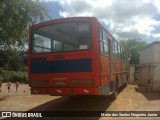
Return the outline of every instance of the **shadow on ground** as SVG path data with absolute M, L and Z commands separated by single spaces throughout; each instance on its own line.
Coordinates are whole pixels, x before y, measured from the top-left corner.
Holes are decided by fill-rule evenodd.
M 92 117 L 95 112 L 96 111 L 100 111 L 104 112 L 110 106 L 114 100 L 114 99 L 108 96 L 76 96 L 72 97 L 61 97 L 59 98 L 48 102 L 40 105 L 26 112 L 35 111 L 35 112 L 42 111 L 46 111 L 50 113 L 48 114 L 55 114 L 55 112 L 59 111 L 63 114 L 59 117 L 49 118 L 41 118 L 44 119 L 50 119 L 63 120 L 68 118 L 69 120 L 76 119 L 83 120 L 87 119 L 88 120 L 92 119 L 97 120 L 100 118 L 98 117 Z M 84 117 L 81 115 L 79 116 L 81 117 L 64 117 L 63 112 L 65 115 L 65 110 L 67 114 L 68 110 L 69 111 L 73 112 L 73 115 L 75 111 L 80 112 L 78 111 L 87 112 L 85 113 L 92 115 L 89 117 Z M 6 120 L 8 120 L 13 119 L 11 120 L 15 119 L 17 120 L 17 118 L 10 118 Z M 25 119 L 27 120 L 27 118 L 22 118 Z M 80 115 L 81 113 L 81 112 L 79 113 Z M 34 120 L 36 119 L 34 118 L 33 118 Z M 39 119 L 38 117 L 37 119 Z
M 151 101 L 160 100 L 160 94 L 157 92 L 149 92 L 148 89 L 144 86 L 139 86 L 135 88 L 135 91 L 139 92 L 149 101 Z

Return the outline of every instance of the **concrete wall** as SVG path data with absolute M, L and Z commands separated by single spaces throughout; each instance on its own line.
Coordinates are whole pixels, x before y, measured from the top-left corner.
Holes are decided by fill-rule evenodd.
M 156 63 L 160 63 L 160 44 L 155 44 L 154 49 L 154 54 L 155 52 L 154 57 L 154 62 Z
M 153 74 L 153 81 L 152 85 L 153 83 L 153 89 L 152 87 L 153 91 L 160 91 L 160 64 L 158 64 L 154 67 Z
M 139 79 L 140 79 L 139 84 L 146 85 L 149 91 L 160 91 L 160 42 L 156 42 L 151 44 L 150 45 L 143 49 L 140 53 L 140 59 L 139 76 L 140 76 Z
M 154 53 L 155 50 L 154 46 L 150 46 L 148 47 L 142 51 L 140 53 L 140 64 L 144 64 L 153 63 L 154 62 L 155 52 Z
M 150 45 L 144 49 L 140 52 L 140 64 L 144 64 L 155 63 L 160 63 L 160 43 L 158 44 L 154 44 Z

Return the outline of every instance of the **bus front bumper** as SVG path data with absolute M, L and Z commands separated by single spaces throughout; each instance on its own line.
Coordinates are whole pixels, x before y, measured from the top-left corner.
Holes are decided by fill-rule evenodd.
M 86 87 L 82 88 L 83 87 L 79 88 L 50 88 L 44 87 L 46 88 L 40 87 L 42 88 L 38 87 L 34 87 L 34 89 L 32 86 L 31 90 L 31 94 L 47 94 L 55 96 L 59 96 L 68 95 L 68 96 L 73 95 L 98 95 L 99 93 L 99 88 L 95 87 L 96 88 L 84 88 Z

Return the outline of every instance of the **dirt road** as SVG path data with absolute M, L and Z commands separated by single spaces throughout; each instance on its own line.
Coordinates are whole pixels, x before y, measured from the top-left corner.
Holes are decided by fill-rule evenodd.
M 15 90 L 15 86 L 12 85 L 10 94 L 7 92 L 7 88 L 5 82 L 2 87 L 2 90 L 0 94 L 0 111 L 160 111 L 160 94 L 158 93 L 137 92 L 135 89 L 137 85 L 127 85 L 127 87 L 120 92 L 116 100 L 112 99 L 108 97 L 100 96 L 79 96 L 71 98 L 69 97 L 54 96 L 44 95 L 31 95 L 30 93 L 30 89 L 28 85 L 22 84 L 21 83 L 17 93 Z M 99 119 L 110 119 L 108 120 L 117 119 L 124 119 L 128 120 L 133 118 L 126 118 L 120 117 L 122 118 L 112 117 L 96 117 L 94 119 L 98 120 Z M 145 118 L 135 118 L 135 117 L 132 119 L 147 119 Z M 56 119 L 65 119 L 64 118 L 57 118 L 53 118 Z M 93 119 L 93 118 L 82 118 L 85 119 Z M 76 118 L 68 118 L 71 119 L 78 119 Z M 149 119 L 153 119 L 153 116 L 152 118 L 146 118 Z M 155 119 L 160 119 L 160 118 L 154 118 Z

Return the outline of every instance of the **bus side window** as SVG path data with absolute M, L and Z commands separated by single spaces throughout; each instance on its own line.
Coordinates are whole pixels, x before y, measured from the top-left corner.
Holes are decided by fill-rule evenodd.
M 125 52 L 124 50 L 123 56 L 123 60 L 125 63 Z
M 120 45 L 120 59 L 122 62 L 122 49 Z
M 115 46 L 114 41 L 113 39 L 112 45 L 113 57 L 114 60 L 115 58 Z
M 118 55 L 120 61 L 121 59 L 121 49 L 119 43 L 118 45 Z
M 99 35 L 100 45 L 100 49 L 102 55 L 104 50 L 103 41 L 103 37 L 102 30 L 103 29 L 99 28 Z
M 108 53 L 108 43 L 107 36 L 107 32 L 105 31 L 101 28 L 99 28 L 99 34 L 100 46 L 101 54 L 106 55 L 107 57 Z
M 102 41 L 103 41 L 103 39 L 102 28 L 99 28 L 99 40 Z
M 119 59 L 119 46 L 117 41 L 116 40 L 117 52 L 117 59 Z
M 124 52 L 122 48 L 122 60 L 124 63 Z
M 125 51 L 125 62 L 127 62 L 127 55 Z
M 125 63 L 125 52 L 124 50 L 123 56 L 123 60 Z
M 107 32 L 103 30 L 103 38 L 104 50 L 104 54 L 107 55 L 108 55 L 108 45 Z
M 118 42 L 114 41 L 115 47 L 115 59 L 117 59 L 117 43 Z
M 120 51 L 121 61 L 123 61 L 123 51 L 122 47 L 120 47 Z

